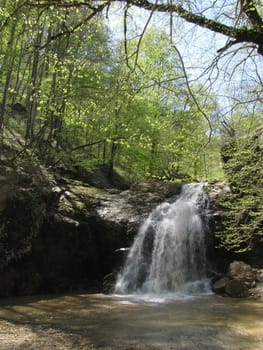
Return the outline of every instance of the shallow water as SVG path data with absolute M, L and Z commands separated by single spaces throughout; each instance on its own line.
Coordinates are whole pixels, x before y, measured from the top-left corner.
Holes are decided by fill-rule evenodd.
M 138 349 L 160 349 L 165 350 L 198 349 L 221 350 L 226 349 L 263 350 L 263 301 L 246 300 L 225 298 L 212 295 L 188 298 L 173 298 L 172 295 L 156 299 L 150 296 L 146 298 L 140 298 L 133 296 L 108 296 L 100 294 L 88 294 L 86 295 L 50 296 L 29 298 L 3 299 L 0 303 L 0 349 L 64 349 L 97 349 L 104 350 L 123 349 L 127 350 Z

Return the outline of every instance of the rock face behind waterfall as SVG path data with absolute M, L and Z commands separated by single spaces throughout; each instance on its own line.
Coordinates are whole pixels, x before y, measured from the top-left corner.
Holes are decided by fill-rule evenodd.
M 207 208 L 208 199 L 202 190 L 203 184 L 188 184 L 183 187 L 181 194 L 170 202 L 165 202 L 157 207 L 144 222 L 139 231 L 131 248 L 124 267 L 116 283 L 115 292 L 127 294 L 132 293 L 151 293 L 160 294 L 174 292 L 183 292 L 187 293 L 204 291 L 207 288 L 199 282 L 206 277 L 206 238 L 207 228 L 202 216 Z
M 81 290 L 102 290 L 103 278 L 111 273 L 123 262 L 123 255 L 122 248 L 130 246 L 142 219 L 159 203 L 180 191 L 180 185 L 167 185 L 155 183 L 142 185 L 138 188 L 124 191 L 110 188 L 106 189 L 96 188 L 84 180 L 80 181 L 65 174 L 52 173 L 41 167 L 2 160 L 0 167 L 0 183 L 1 187 L 0 200 L 0 296 L 76 291 Z
M 179 194 L 181 190 L 181 185 L 158 182 L 149 182 L 134 186 L 127 190 L 123 190 L 123 184 L 116 189 L 105 176 L 100 168 L 99 179 L 90 181 L 86 174 L 72 173 L 66 170 L 53 172 L 39 165 L 39 163 L 31 159 L 15 159 L 15 156 L 22 148 L 15 149 L 13 137 L 12 144 L 1 151 L 0 169 L 0 296 L 21 295 L 43 293 L 95 290 L 101 291 L 105 282 L 110 288 L 115 281 L 114 277 L 124 262 L 127 252 L 127 248 L 131 246 L 141 224 L 156 206 L 170 198 Z M 216 264 L 217 270 L 226 263 L 230 262 L 232 257 L 223 252 Z M 215 259 L 212 235 L 209 235 L 208 250 L 210 260 Z M 143 250 L 148 252 L 153 243 L 153 238 L 144 241 Z M 200 209 L 205 204 L 201 200 L 198 205 Z M 165 213 L 167 204 L 163 204 L 162 211 Z M 153 227 L 148 227 L 149 237 Z M 157 284 L 152 282 L 152 288 L 157 288 Z M 153 267 L 152 276 L 158 270 Z M 169 290 L 169 283 L 163 282 Z M 220 215 L 216 214 L 215 223 Z

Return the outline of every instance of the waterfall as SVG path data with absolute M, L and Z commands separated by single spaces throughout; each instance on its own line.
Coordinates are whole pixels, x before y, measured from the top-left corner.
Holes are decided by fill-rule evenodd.
M 123 270 L 119 275 L 115 287 L 115 294 L 155 294 L 178 293 L 191 294 L 207 292 L 208 285 L 206 277 L 206 241 L 205 237 L 207 230 L 204 218 L 207 207 L 208 199 L 207 195 L 203 191 L 203 184 L 197 183 L 183 185 L 181 194 L 172 202 L 165 202 L 158 206 L 149 216 L 141 226 L 127 257 Z

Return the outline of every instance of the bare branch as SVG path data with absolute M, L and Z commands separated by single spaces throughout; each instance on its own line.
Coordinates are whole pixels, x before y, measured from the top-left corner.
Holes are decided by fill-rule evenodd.
M 184 63 L 182 56 L 180 52 L 177 47 L 173 44 L 172 43 L 172 47 L 176 52 L 180 60 L 182 67 L 185 79 L 188 92 L 192 99 L 198 110 L 202 115 L 204 117 L 208 124 L 209 130 L 209 134 L 207 143 L 203 145 L 205 147 L 210 143 L 212 135 L 212 126 L 209 118 L 202 108 L 201 107 L 195 95 L 192 90 L 189 82 L 188 77 Z
M 227 36 L 232 39 L 231 44 L 232 45 L 236 43 L 254 43 L 258 48 L 258 53 L 263 55 L 263 21 L 256 7 L 255 0 L 239 0 L 241 5 L 241 10 L 247 17 L 252 25 L 252 28 L 249 28 L 245 25 L 238 27 L 237 22 L 233 25 L 227 25 L 218 20 L 209 18 L 204 15 L 205 11 L 202 12 L 202 14 L 198 14 L 184 8 L 181 4 L 177 4 L 170 0 L 165 1 L 135 0 L 127 0 L 122 2 L 129 6 L 134 6 L 155 12 L 166 13 L 170 15 L 170 20 L 172 23 L 172 14 L 176 14 L 181 18 L 188 22 L 210 30 L 211 31 Z M 40 8 L 45 8 L 47 9 L 52 6 L 58 8 L 71 8 L 86 7 L 92 10 L 91 17 L 107 8 L 117 0 L 99 1 L 93 1 L 61 0 L 57 1 L 53 0 L 45 0 L 41 1 L 29 0 L 21 3 L 3 24 L 1 28 L 5 26 L 11 18 L 17 14 L 23 7 Z M 75 29 L 69 29 L 53 36 L 50 40 L 54 40 L 58 37 L 65 34 L 71 34 L 78 28 L 87 22 L 91 18 L 87 17 L 86 19 L 77 25 Z M 210 7 L 211 9 L 214 5 L 215 1 Z
M 64 26 L 62 31 L 50 36 L 44 44 L 40 46 L 40 49 L 44 49 L 45 48 L 53 41 L 57 39 L 62 36 L 67 35 L 71 35 L 78 29 L 84 25 L 88 22 L 95 16 L 99 13 L 101 13 L 105 7 L 106 8 L 109 4 L 110 3 L 109 1 L 102 4 L 95 8 L 93 8 L 93 12 L 86 17 L 81 21 L 71 28 L 70 29 L 65 26 Z
M 89 143 L 78 146 L 71 149 L 71 152 L 74 151 L 88 147 L 90 147 L 94 145 L 102 143 L 106 141 L 106 139 L 101 139 L 103 140 L 100 140 Z
M 176 14 L 188 22 L 195 24 L 203 28 L 206 28 L 212 31 L 229 37 L 233 39 L 238 43 L 247 42 L 253 43 L 258 46 L 258 53 L 263 54 L 263 34 L 262 19 L 260 26 L 250 29 L 245 26 L 239 28 L 227 25 L 215 20 L 206 17 L 202 15 L 196 14 L 187 10 L 181 5 L 171 4 L 170 2 L 164 3 L 152 3 L 147 0 L 129 0 L 129 3 L 135 6 L 143 8 L 148 10 L 170 14 L 172 12 Z M 258 18 L 254 19 L 256 9 L 253 12 L 253 14 L 247 10 L 246 14 L 250 16 L 250 20 L 258 23 Z

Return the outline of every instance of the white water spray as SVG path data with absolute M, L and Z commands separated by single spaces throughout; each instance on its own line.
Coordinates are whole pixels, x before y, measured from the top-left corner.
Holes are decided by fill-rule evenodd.
M 149 294 L 160 295 L 169 293 L 196 294 L 204 293 L 208 291 L 208 285 L 206 277 L 206 251 L 205 238 L 206 228 L 201 215 L 207 206 L 208 199 L 203 190 L 203 184 L 190 184 L 184 185 L 180 196 L 172 203 L 166 202 L 158 206 L 149 216 L 141 227 L 130 250 L 125 264 L 123 270 L 118 277 L 115 288 L 115 293 L 120 294 Z

